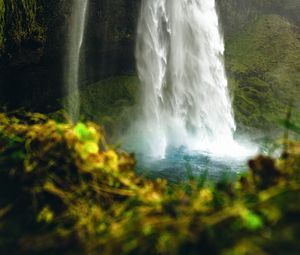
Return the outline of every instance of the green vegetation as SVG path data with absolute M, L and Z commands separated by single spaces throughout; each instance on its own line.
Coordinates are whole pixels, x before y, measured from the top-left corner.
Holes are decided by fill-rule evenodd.
M 288 141 L 288 132 L 276 148 L 281 147 L 283 152 L 278 157 L 260 156 L 249 162 L 249 170 L 234 181 L 225 179 L 212 183 L 205 174 L 198 177 L 187 174 L 189 180 L 176 185 L 161 179 L 154 180 L 138 176 L 135 170 L 135 158 L 115 146 L 109 145 L 107 135 L 111 141 L 130 124 L 132 115 L 139 110 L 135 108 L 138 98 L 139 82 L 136 76 L 123 75 L 83 86 L 80 93 L 82 122 L 74 125 L 59 122 L 60 112 L 48 116 L 28 113 L 0 113 L 0 254 L 37 255 L 65 254 L 76 255 L 109 255 L 113 254 L 136 255 L 180 255 L 213 254 L 236 255 L 298 255 L 300 248 L 300 141 Z M 281 127 L 300 135 L 300 128 L 291 122 L 290 116 L 284 121 L 287 109 L 293 105 L 293 122 L 300 123 L 300 65 L 300 37 L 299 0 L 218 0 L 223 19 L 226 44 L 226 66 L 234 99 L 234 108 L 239 130 L 258 128 L 269 134 L 276 128 Z M 64 40 L 56 40 L 63 37 L 70 14 L 71 1 L 50 0 L 0 0 L 0 47 L 1 65 L 0 94 L 6 101 L 31 100 L 22 93 L 27 90 L 32 92 L 34 101 L 40 95 L 41 106 L 49 96 L 44 85 L 46 72 L 43 68 L 53 68 L 58 62 L 50 58 L 62 58 Z M 90 2 L 90 30 L 84 47 L 103 47 L 103 51 L 133 44 L 139 1 L 101 0 Z M 52 91 L 60 89 L 58 81 L 61 74 L 57 73 L 58 78 L 50 81 Z M 48 55 L 42 55 L 48 35 Z M 12 92 L 8 99 L 4 91 L 9 88 Z M 48 64 L 42 67 L 41 60 Z M 26 78 L 15 81 L 19 76 Z M 52 101 L 59 99 L 55 94 Z
M 139 91 L 139 79 L 135 76 L 117 76 L 88 86 L 80 92 L 81 102 L 81 110 L 82 114 L 86 119 L 91 120 L 104 126 L 107 131 L 110 132 L 110 136 L 113 136 L 116 131 L 121 132 L 128 127 L 134 108 L 137 104 Z
M 189 181 L 177 186 L 169 186 L 165 180 L 142 180 L 134 174 L 135 159 L 124 152 L 115 150 L 106 144 L 104 135 L 99 127 L 91 123 L 80 123 L 76 125 L 60 124 L 42 115 L 35 114 L 11 115 L 0 114 L 0 254 L 150 254 L 234 254 L 238 255 L 255 254 L 297 254 L 300 248 L 298 240 L 300 229 L 300 207 L 298 202 L 300 198 L 300 143 L 284 141 L 284 152 L 281 158 L 275 159 L 261 156 L 249 162 L 251 170 L 233 182 L 222 181 L 215 184 L 207 183 L 205 175 L 198 178 L 191 177 Z
M 7 55 L 11 58 L 14 54 L 18 55 L 20 50 L 25 50 L 22 48 L 34 49 L 38 48 L 37 45 L 40 46 L 45 42 L 46 36 L 46 28 L 43 19 L 42 15 L 43 11 L 43 6 L 41 2 L 36 0 L 0 0 L 0 52 L 1 54 L 5 53 Z M 26 59 L 22 60 L 17 60 L 22 62 L 26 61 Z M 31 57 L 27 53 L 26 58 Z
M 276 133 L 279 129 L 278 121 L 283 118 L 289 106 L 293 103 L 295 123 L 300 121 L 300 103 L 297 99 L 292 102 L 294 98 L 300 97 L 300 32 L 299 28 L 278 15 L 264 15 L 253 19 L 243 30 L 230 37 L 226 42 L 226 66 L 228 73 L 231 90 L 234 100 L 234 106 L 236 121 L 241 131 L 250 131 L 255 128 L 265 131 L 267 130 Z M 85 87 L 81 92 L 82 112 L 86 118 L 106 126 L 111 131 L 121 127 L 126 128 L 128 120 L 127 116 L 131 115 L 134 106 L 137 101 L 139 86 L 137 76 L 118 76 Z
M 19 44 L 29 39 L 44 40 L 44 32 L 45 32 L 41 26 L 38 21 L 38 15 L 39 13 L 38 8 L 40 7 L 37 0 L 23 0 L 21 1 L 6 1 L 6 6 L 5 10 L 7 20 L 12 21 L 6 25 L 10 26 L 10 28 L 7 35 L 15 44 Z
M 278 119 L 282 118 L 291 103 L 292 99 L 300 96 L 300 34 L 298 28 L 282 18 L 275 15 L 262 16 L 254 20 L 246 27 L 244 31 L 231 38 L 226 45 L 226 62 L 234 97 L 234 105 L 237 122 L 241 125 L 249 127 L 257 127 L 265 130 L 272 129 L 277 126 Z M 300 120 L 300 106 L 299 102 L 295 100 L 294 105 L 296 114 L 295 118 Z
M 300 26 L 300 19 L 299 15 L 300 7 L 300 2 L 297 0 L 284 0 L 286 1 L 278 0 L 216 0 L 220 14 L 221 21 L 226 38 L 233 36 L 242 31 L 249 22 L 255 18 L 265 15 L 275 14 L 280 16 L 297 26 Z

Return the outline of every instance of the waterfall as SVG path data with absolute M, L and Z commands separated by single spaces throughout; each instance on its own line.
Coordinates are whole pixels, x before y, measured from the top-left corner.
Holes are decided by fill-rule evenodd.
M 69 35 L 68 33 L 67 51 L 65 77 L 66 95 L 67 93 L 66 104 L 66 110 L 73 122 L 77 121 L 79 117 L 80 111 L 79 81 L 80 61 L 80 56 L 84 35 L 86 16 L 88 0 L 73 0 L 72 11 L 70 22 Z
M 224 41 L 220 31 L 216 7 L 214 0 L 142 0 L 141 11 L 138 27 L 136 53 L 138 74 L 142 84 L 141 113 L 137 124 L 140 134 L 138 143 L 144 153 L 156 158 L 163 158 L 168 147 L 184 147 L 190 150 L 204 151 L 215 154 L 221 154 L 239 150 L 239 146 L 234 142 L 233 135 L 235 128 L 235 123 L 232 111 L 231 101 L 228 93 L 227 82 L 223 60 L 224 46 Z

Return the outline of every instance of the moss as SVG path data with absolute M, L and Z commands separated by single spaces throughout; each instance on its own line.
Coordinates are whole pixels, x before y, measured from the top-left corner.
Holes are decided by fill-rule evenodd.
M 45 42 L 46 32 L 46 28 L 43 22 L 43 7 L 42 2 L 35 0 L 3 0 L 4 8 L 4 20 L 5 24 L 3 27 L 3 34 L 6 54 L 14 56 L 22 47 L 35 48 L 39 45 Z
M 135 76 L 119 76 L 100 81 L 98 83 L 92 84 L 83 89 L 80 94 L 81 100 L 81 111 L 84 118 L 95 122 L 105 126 L 110 134 L 111 135 L 118 131 L 125 129 L 128 124 L 129 126 L 129 119 L 132 114 L 133 109 L 137 104 L 139 89 L 139 79 Z
M 58 123 L 40 114 L 26 114 L 8 115 L 0 113 L 0 254 L 68 254 L 72 255 L 83 254 L 98 255 L 100 250 L 102 255 L 121 254 L 127 255 L 136 254 L 160 255 L 177 254 L 235 254 L 239 255 L 254 254 L 298 254 L 299 248 L 298 234 L 300 230 L 299 216 L 300 212 L 299 202 L 300 196 L 300 142 L 283 142 L 286 149 L 281 157 L 276 159 L 266 156 L 259 156 L 249 162 L 250 171 L 231 183 L 225 179 L 218 183 L 207 183 L 204 178 L 193 178 L 179 186 L 169 186 L 165 180 L 148 180 L 137 177 L 134 171 L 135 159 L 124 152 L 113 150 L 106 142 L 102 129 L 93 123 L 81 123 L 74 125 Z
M 120 153 L 111 149 L 106 143 L 103 133 L 99 127 L 91 123 L 87 124 L 80 123 L 74 126 L 66 124 L 60 124 L 40 114 L 20 114 L 8 117 L 0 112 L 0 184 L 0 253 L 7 254 L 32 254 L 39 250 L 46 250 L 55 243 L 55 239 L 68 235 L 69 255 L 73 252 L 71 232 L 62 226 L 73 225 L 76 215 L 71 216 L 75 211 L 65 211 L 67 204 L 73 204 L 71 194 L 77 201 L 79 206 L 76 210 L 88 210 L 89 205 L 94 206 L 101 200 L 103 208 L 107 207 L 112 201 L 113 196 L 118 200 L 119 196 L 134 194 L 122 187 L 122 182 L 126 183 L 133 187 L 139 180 L 127 181 L 134 175 L 128 170 L 133 169 L 135 161 L 132 157 L 122 152 Z M 80 195 L 94 196 L 97 192 L 99 194 L 98 201 L 95 205 L 90 204 L 88 196 L 84 208 L 80 206 Z M 31 243 L 33 235 L 38 234 L 45 226 L 46 242 L 42 241 L 38 244 Z M 70 218 L 61 226 L 55 224 L 55 220 L 66 217 Z M 101 188 L 96 182 L 107 183 Z M 101 207 L 96 208 L 95 213 L 101 213 Z M 52 231 L 54 239 L 48 236 Z M 81 244 L 77 243 L 74 245 L 78 248 Z M 7 221 L 3 219 L 7 217 L 11 219 Z M 119 187 L 114 191 L 110 188 Z M 95 190 L 88 190 L 93 186 Z M 107 191 L 102 193 L 102 188 Z M 74 148 L 67 152 L 70 147 Z M 65 248 L 63 243 L 61 249 Z M 62 157 L 63 153 L 67 157 Z M 57 229 L 52 228 L 56 225 Z M 120 178 L 120 182 L 116 180 Z
M 298 26 L 300 25 L 300 20 L 299 16 L 300 8 L 300 2 L 297 0 L 284 0 L 286 1 L 278 0 L 216 0 L 218 6 L 221 18 L 221 22 L 223 26 L 223 30 L 225 31 L 225 36 L 228 38 L 237 34 L 244 30 L 247 25 L 253 18 L 258 17 L 263 15 L 274 14 L 278 15 L 288 20 L 292 23 Z
M 227 68 L 235 97 L 234 106 L 238 123 L 249 126 L 262 128 L 273 129 L 277 124 L 277 120 L 283 117 L 292 99 L 300 96 L 299 72 L 300 68 L 300 50 L 299 29 L 281 17 L 274 15 L 269 15 L 260 17 L 255 19 L 246 27 L 244 31 L 231 38 L 226 43 L 226 60 Z M 300 109 L 300 104 L 295 101 L 294 108 L 297 116 Z

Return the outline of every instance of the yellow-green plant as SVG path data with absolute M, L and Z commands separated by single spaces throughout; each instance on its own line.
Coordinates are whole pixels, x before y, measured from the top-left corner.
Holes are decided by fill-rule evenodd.
M 81 123 L 74 125 L 58 123 L 42 115 L 27 114 L 17 117 L 0 114 L 0 250 L 4 254 L 93 254 L 97 255 L 124 254 L 176 254 L 235 254 L 239 255 L 254 254 L 296 254 L 299 249 L 298 234 L 300 230 L 300 207 L 297 202 L 300 198 L 300 143 L 290 141 L 288 149 L 280 159 L 260 156 L 249 162 L 250 171 L 241 176 L 235 181 L 224 180 L 214 184 L 205 182 L 204 178 L 193 178 L 182 184 L 169 186 L 165 180 L 147 180 L 137 177 L 134 171 L 135 161 L 133 157 L 106 144 L 104 135 L 100 128 L 92 123 Z

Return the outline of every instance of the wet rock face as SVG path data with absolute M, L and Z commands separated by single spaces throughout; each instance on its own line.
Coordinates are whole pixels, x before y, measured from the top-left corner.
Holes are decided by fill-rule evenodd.
M 15 0 L 0 0 L 0 33 L 3 26 L 3 45 L 0 44 L 0 105 L 14 109 L 24 106 L 33 110 L 50 111 L 61 106 L 57 99 L 62 98 L 64 54 L 67 45 L 65 40 L 71 16 L 73 0 L 27 0 L 23 1 Z M 81 78 L 83 86 L 112 75 L 131 72 L 135 72 L 134 53 L 134 39 L 139 7 L 139 0 L 90 0 L 84 45 L 83 46 Z
M 90 0 L 89 5 L 84 47 L 85 65 L 87 68 L 83 71 L 81 76 L 85 83 L 93 83 L 106 77 L 119 74 L 135 72 L 134 47 L 137 21 L 138 17 L 140 0 L 105 0 L 101 1 L 95 0 Z
M 3 20 L 3 42 L 0 55 L 0 106 L 10 109 L 14 109 L 22 107 L 33 109 L 47 110 L 56 94 L 59 78 L 59 59 L 61 52 L 57 43 L 53 43 L 58 36 L 63 26 L 59 25 L 63 16 L 60 7 L 63 0 L 55 0 L 49 1 L 43 0 L 39 1 L 35 0 L 26 0 L 22 1 L 16 0 L 2 0 L 4 8 L 0 10 Z

